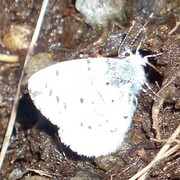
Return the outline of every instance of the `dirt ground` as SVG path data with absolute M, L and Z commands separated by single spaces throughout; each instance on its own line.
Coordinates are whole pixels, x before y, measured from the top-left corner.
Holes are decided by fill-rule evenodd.
M 134 175 L 152 161 L 163 145 L 165 141 L 154 141 L 150 138 L 159 138 L 166 141 L 180 125 L 180 70 L 179 66 L 180 38 L 179 34 L 180 30 L 178 26 L 179 20 L 179 12 L 178 1 L 164 1 L 161 10 L 155 11 L 154 18 L 147 24 L 146 36 L 142 51 L 143 55 L 154 54 L 162 52 L 162 55 L 155 58 L 151 58 L 150 61 L 160 71 L 158 72 L 150 67 L 146 68 L 149 85 L 156 94 L 153 99 L 153 93 L 143 92 L 138 96 L 138 106 L 130 130 L 122 147 L 114 153 L 105 157 L 95 158 L 90 158 L 79 156 L 60 143 L 57 133 L 57 127 L 52 124 L 39 113 L 33 104 L 28 94 L 26 81 L 22 86 L 22 94 L 20 99 L 16 121 L 8 150 L 0 172 L 0 179 L 70 179 L 74 180 L 87 179 L 128 179 Z M 95 57 L 97 53 L 106 56 L 110 56 L 117 57 L 119 40 L 125 35 L 130 27 L 132 20 L 136 20 L 137 24 L 132 31 L 127 40 L 133 38 L 142 24 L 146 22 L 150 12 L 156 8 L 155 4 L 144 7 L 145 1 L 141 0 L 137 1 L 137 4 L 129 0 L 125 7 L 126 18 L 122 22 L 118 20 L 114 22 L 100 32 L 87 25 L 83 20 L 82 15 L 76 11 L 74 6 L 73 1 L 57 0 L 52 0 L 48 7 L 41 32 L 34 54 L 45 53 L 33 64 L 29 65 L 27 73 L 33 69 L 45 64 L 49 65 L 57 62 L 79 58 L 81 54 Z M 42 1 L 21 1 L 1 0 L 3 5 L 0 8 L 0 31 L 1 39 L 0 52 L 3 54 L 10 54 L 17 55 L 21 59 L 17 62 L 12 63 L 6 62 L 0 62 L 0 138 L 1 148 L 3 142 L 10 115 L 15 94 L 27 51 L 26 47 L 22 49 L 17 47 L 11 46 L 13 40 L 6 40 L 9 44 L 4 41 L 11 25 L 20 25 L 20 29 L 28 26 L 28 33 L 31 38 L 42 5 Z M 169 156 L 163 159 L 151 169 L 146 179 L 180 179 L 180 151 L 178 150 Z M 179 143 L 179 135 L 170 146 L 172 147 Z M 26 41 L 20 45 L 26 46 Z M 48 62 L 44 62 L 43 59 L 48 59 Z

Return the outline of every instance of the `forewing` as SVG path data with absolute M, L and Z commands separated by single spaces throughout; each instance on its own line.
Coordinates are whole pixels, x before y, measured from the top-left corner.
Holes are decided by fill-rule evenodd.
M 121 76 L 122 71 L 117 71 L 118 68 L 112 69 L 113 65 L 124 66 L 123 61 L 120 62 L 118 59 L 106 58 L 91 58 L 87 59 L 73 60 L 56 64 L 39 71 L 32 76 L 29 80 L 29 89 L 30 95 L 38 109 L 54 124 L 60 127 L 60 135 L 63 142 L 79 153 L 87 155 L 97 155 L 106 154 L 110 151 L 115 150 L 121 142 L 130 124 L 133 113 L 135 108 L 133 103 L 134 97 L 130 90 L 131 84 L 118 81 L 112 83 L 112 79 Z M 111 143 L 110 149 L 106 148 L 104 153 L 101 147 L 105 147 L 100 141 L 104 138 Z M 92 146 L 97 146 L 97 149 L 100 144 L 101 143 L 100 150 L 90 151 Z M 83 147 L 79 148 L 79 144 L 84 144 L 85 150 Z M 111 141 L 113 137 L 115 141 Z

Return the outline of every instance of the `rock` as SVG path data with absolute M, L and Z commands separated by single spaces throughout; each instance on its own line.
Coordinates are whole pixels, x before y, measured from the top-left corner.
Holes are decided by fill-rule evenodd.
M 123 0 L 105 0 L 107 1 L 101 0 L 90 0 L 92 1 L 86 0 L 76 0 L 75 8 L 83 15 L 86 23 L 94 29 L 96 29 L 100 31 L 103 31 L 107 29 L 109 25 L 110 24 L 116 19 L 123 20 L 125 17 L 125 7 L 124 9 L 125 1 Z

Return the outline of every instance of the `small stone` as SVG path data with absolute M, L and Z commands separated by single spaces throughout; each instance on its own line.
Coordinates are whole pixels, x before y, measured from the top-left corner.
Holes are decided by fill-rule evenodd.
M 33 28 L 31 26 L 24 24 L 11 24 L 10 27 L 9 25 L 5 31 L 2 41 L 3 45 L 13 51 L 15 51 L 24 49 L 28 49 L 31 39 L 31 38 L 33 32 Z
M 77 10 L 84 16 L 85 22 L 89 25 L 94 29 L 96 29 L 100 31 L 107 29 L 109 25 L 110 24 L 116 19 L 123 20 L 125 17 L 125 7 L 124 9 L 125 1 L 123 0 L 105 0 L 107 1 L 101 0 L 90 0 L 92 1 L 86 0 L 76 0 L 76 4 L 75 5 Z
M 27 85 L 27 82 L 30 76 L 39 70 L 51 65 L 55 63 L 52 58 L 52 55 L 48 53 L 40 53 L 38 54 L 37 54 L 33 56 L 29 59 L 27 64 L 25 68 L 25 75 L 23 79 L 22 85 L 25 86 Z

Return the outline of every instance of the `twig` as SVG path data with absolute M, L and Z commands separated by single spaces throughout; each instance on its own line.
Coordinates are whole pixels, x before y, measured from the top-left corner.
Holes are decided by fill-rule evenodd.
M 180 20 L 178 23 L 177 21 L 175 27 L 167 34 L 171 35 L 177 30 L 180 24 Z
M 36 42 L 37 42 L 43 21 L 45 14 L 45 13 L 49 0 L 44 0 L 42 6 L 41 10 L 36 26 L 35 31 L 32 38 L 27 54 L 25 60 L 24 64 L 19 81 L 17 89 L 15 96 L 13 105 L 9 121 L 5 136 L 2 147 L 0 157 L 0 169 L 1 169 L 6 153 L 8 148 L 14 125 L 17 113 L 17 110 L 19 103 L 20 92 L 22 80 L 24 76 L 24 67 L 26 67 L 26 65 L 33 52 L 34 47 Z
M 19 57 L 16 55 L 10 55 L 4 54 L 0 54 L 0 60 L 1 62 L 14 63 L 19 61 Z
M 27 173 L 32 172 L 39 175 L 40 176 L 44 176 L 48 178 L 53 178 L 51 177 L 56 176 L 57 178 L 58 174 L 46 172 L 46 171 L 35 169 L 27 168 L 23 173 L 13 180 L 19 180 L 23 178 L 23 175 L 24 177 Z M 43 178 L 38 178 L 41 179 Z
M 156 97 L 155 101 L 154 99 L 154 104 L 152 108 L 152 113 L 153 125 L 153 129 L 154 129 L 156 133 L 156 137 L 157 139 L 161 139 L 160 134 L 160 121 L 158 117 L 159 113 L 164 101 L 167 96 L 168 95 L 170 86 L 169 85 L 175 80 L 177 76 L 174 77 L 170 80 L 168 81 L 170 82 L 164 83 L 165 82 L 166 82 L 166 78 L 165 80 L 163 85 L 161 89 L 157 92 Z
M 180 144 L 180 140 L 176 139 L 170 139 L 172 140 L 168 139 L 161 139 L 161 140 L 153 138 L 150 138 L 151 142 L 152 141 L 158 142 L 165 143 L 168 141 L 168 143 L 172 144 L 174 142 L 178 144 Z
M 134 180 L 138 178 L 142 180 L 142 179 L 146 179 L 145 178 L 152 167 L 153 167 L 161 160 L 166 157 L 167 157 L 167 155 L 168 153 L 171 154 L 173 153 L 169 153 L 170 152 L 174 152 L 174 148 L 173 151 L 172 151 L 172 147 L 169 151 L 167 150 L 169 149 L 171 144 L 170 145 L 168 140 L 162 148 L 161 148 L 159 152 L 156 156 L 151 162 L 151 163 L 141 170 L 139 172 L 129 179 L 130 180 Z M 176 138 L 180 133 L 180 124 L 177 129 L 174 132 L 169 139 L 171 142 L 171 140 Z M 178 149 L 180 146 L 179 144 L 173 147 L 173 149 L 174 147 L 176 151 L 178 145 Z

